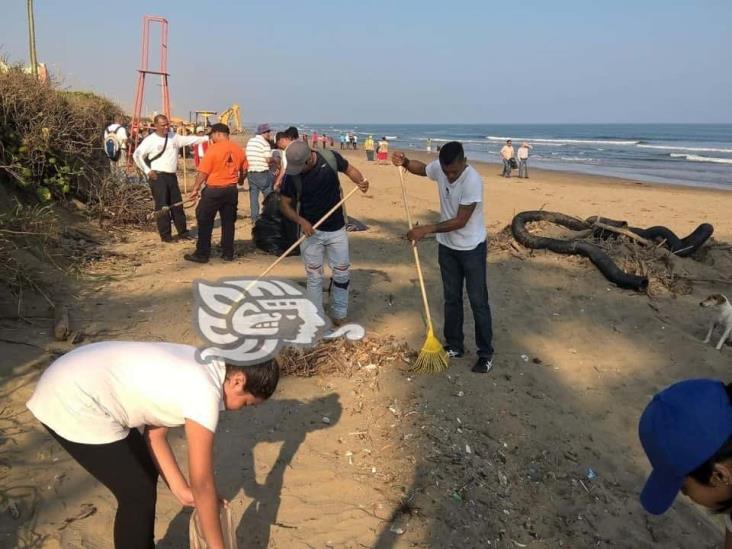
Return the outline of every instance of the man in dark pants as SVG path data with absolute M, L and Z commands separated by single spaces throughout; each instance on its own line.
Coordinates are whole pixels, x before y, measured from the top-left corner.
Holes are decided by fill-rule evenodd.
M 208 262 L 210 256 L 211 240 L 216 212 L 220 214 L 222 235 L 221 239 L 222 257 L 225 261 L 232 261 L 234 257 L 234 238 L 238 199 L 238 185 L 242 185 L 247 173 L 247 163 L 244 151 L 240 146 L 229 140 L 229 126 L 218 122 L 212 126 L 210 137 L 212 142 L 199 166 L 195 184 L 189 196 L 192 200 L 199 196 L 199 190 L 205 182 L 206 186 L 200 194 L 200 199 L 196 211 L 198 227 L 198 239 L 195 253 L 183 255 L 186 260 L 202 263 Z
M 494 350 L 492 344 L 492 324 L 486 279 L 487 237 L 483 209 L 483 182 L 477 171 L 467 164 L 462 145 L 458 142 L 448 142 L 441 148 L 438 160 L 426 165 L 420 161 L 410 160 L 402 153 L 394 153 L 392 157 L 393 163 L 416 175 L 425 176 L 436 182 L 438 186 L 441 210 L 441 219 L 440 223 L 414 227 L 406 236 L 414 244 L 429 234 L 435 233 L 439 244 L 438 257 L 443 283 L 445 304 L 444 309 L 444 335 L 446 342 L 445 349 L 450 357 L 461 357 L 464 353 L 463 312 L 463 282 L 466 287 L 474 319 L 478 358 L 471 371 L 478 373 L 486 373 L 491 370 Z
M 171 225 L 171 217 L 180 238 L 188 239 L 192 238 L 187 232 L 185 213 L 181 203 L 182 199 L 177 178 L 177 164 L 180 148 L 201 143 L 207 140 L 207 136 L 183 136 L 170 132 L 169 121 L 165 115 L 157 115 L 154 119 L 155 131 L 144 139 L 138 146 L 133 155 L 134 162 L 147 177 L 155 204 L 155 209 L 158 213 L 164 206 L 170 210 L 156 215 L 158 231 L 163 242 L 172 242 Z

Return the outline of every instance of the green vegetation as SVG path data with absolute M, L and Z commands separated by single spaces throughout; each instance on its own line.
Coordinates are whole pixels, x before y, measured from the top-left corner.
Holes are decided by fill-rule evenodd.
M 42 204 L 74 196 L 85 200 L 95 194 L 95 185 L 100 184 L 108 171 L 108 163 L 102 147 L 102 136 L 104 129 L 121 109 L 112 102 L 93 93 L 59 90 L 54 85 L 42 84 L 15 66 L 4 72 L 0 72 L 0 184 L 14 186 L 25 194 L 35 196 Z

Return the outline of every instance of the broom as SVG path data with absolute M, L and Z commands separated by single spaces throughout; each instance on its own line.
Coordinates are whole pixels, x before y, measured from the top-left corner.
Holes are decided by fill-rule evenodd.
M 448 368 L 448 356 L 441 343 L 434 334 L 432 321 L 417 247 L 416 243 L 412 243 L 412 248 L 416 265 L 427 323 L 427 335 L 422 348 L 411 370 L 421 373 L 438 373 Z M 398 168 L 400 177 L 402 194 L 409 228 L 411 230 L 413 226 L 410 212 L 407 200 L 406 188 L 404 178 L 404 169 Z

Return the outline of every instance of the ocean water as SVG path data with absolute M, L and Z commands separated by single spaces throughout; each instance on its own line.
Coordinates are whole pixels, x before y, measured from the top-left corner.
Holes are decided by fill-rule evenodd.
M 649 182 L 711 187 L 732 190 L 732 124 L 646 124 L 478 125 L 416 125 L 316 124 L 296 124 L 305 131 L 315 130 L 333 137 L 337 143 L 339 133 L 351 131 L 358 135 L 360 145 L 369 133 L 376 139 L 386 136 L 395 148 L 425 150 L 430 138 L 433 152 L 439 144 L 453 140 L 462 141 L 469 159 L 500 163 L 499 151 L 507 138 L 511 138 L 516 149 L 524 140 L 533 145 L 529 165 L 540 168 L 619 177 Z

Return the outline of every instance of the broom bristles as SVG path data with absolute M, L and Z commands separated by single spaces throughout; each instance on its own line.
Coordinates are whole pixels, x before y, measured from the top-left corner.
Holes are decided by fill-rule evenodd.
M 447 369 L 449 365 L 447 354 L 439 340 L 434 335 L 431 329 L 429 331 L 426 340 L 412 368 L 416 373 L 438 373 Z

